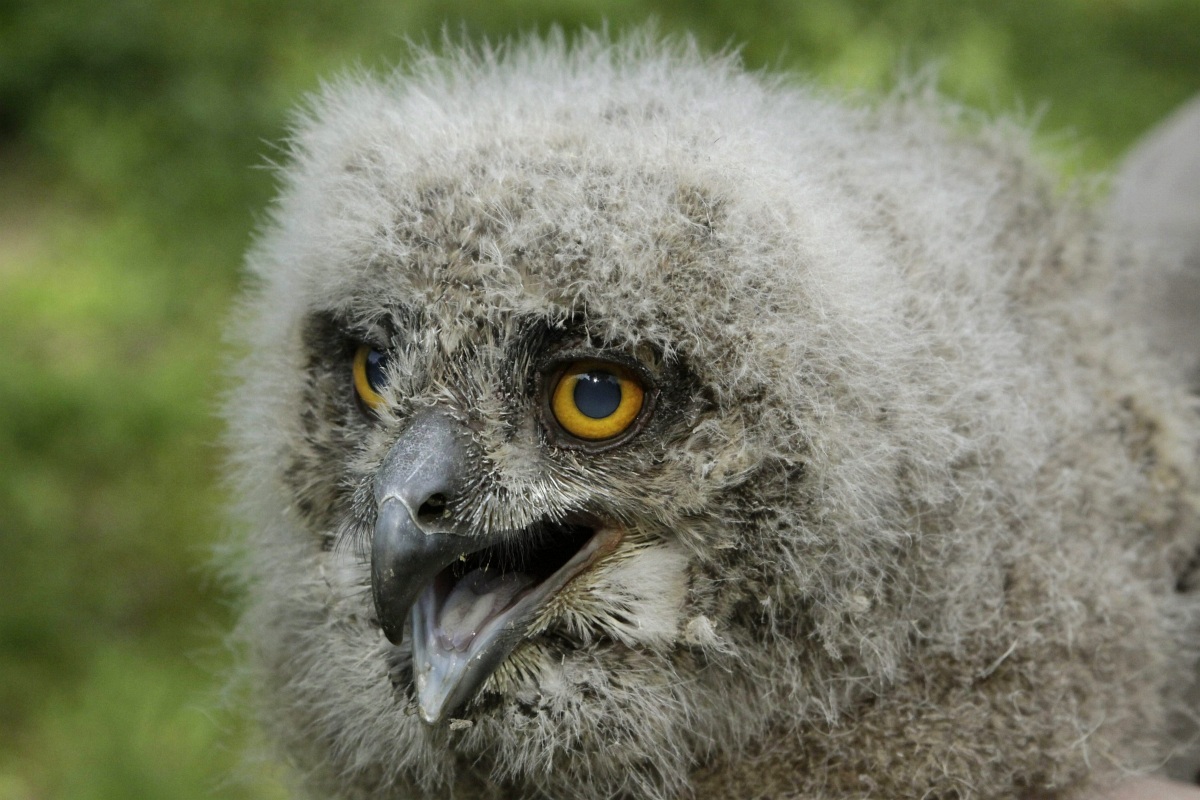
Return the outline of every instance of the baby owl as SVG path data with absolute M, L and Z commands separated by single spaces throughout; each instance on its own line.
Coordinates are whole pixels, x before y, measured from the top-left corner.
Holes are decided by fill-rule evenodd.
M 248 259 L 252 278 L 238 320 L 243 353 L 227 408 L 245 536 L 238 563 L 248 601 L 238 635 L 249 651 L 264 721 L 306 795 L 318 798 L 1067 798 L 1129 770 L 1152 771 L 1194 743 L 1187 702 L 1200 634 L 1198 423 L 1182 372 L 1154 354 L 1123 310 L 1156 273 L 1030 157 L 1018 127 L 974 119 L 919 86 L 858 106 L 644 34 L 625 40 L 537 41 L 496 48 L 451 47 L 387 78 L 350 77 L 325 88 L 298 118 L 272 214 Z

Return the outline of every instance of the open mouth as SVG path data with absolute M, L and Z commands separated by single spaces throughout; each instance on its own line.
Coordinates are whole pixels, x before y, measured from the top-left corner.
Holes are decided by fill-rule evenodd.
M 616 547 L 621 537 L 620 529 L 581 515 L 558 524 L 544 524 L 521 533 L 522 540 L 513 537 L 471 553 L 463 554 L 444 567 L 419 594 L 411 610 L 413 661 L 420 716 L 427 722 L 437 722 L 473 697 L 488 677 L 525 637 L 531 624 L 547 603 L 575 578 Z
M 466 491 L 465 477 L 472 457 L 461 425 L 443 412 L 428 410 L 413 417 L 376 471 L 372 486 L 377 511 L 371 543 L 371 593 L 379 625 L 385 638 L 398 647 L 403 641 L 406 620 L 411 631 L 413 669 L 419 715 L 432 724 L 455 712 L 473 698 L 491 674 L 534 629 L 542 613 L 566 585 L 616 548 L 623 535 L 622 527 L 581 512 L 514 530 L 479 530 L 451 512 L 455 499 Z

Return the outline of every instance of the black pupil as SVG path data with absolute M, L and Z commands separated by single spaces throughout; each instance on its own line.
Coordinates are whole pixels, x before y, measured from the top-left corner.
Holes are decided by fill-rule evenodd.
M 622 393 L 619 379 L 610 373 L 599 371 L 593 371 L 578 374 L 572 396 L 577 409 L 586 416 L 595 419 L 601 419 L 611 416 L 620 405 Z
M 372 348 L 368 352 L 366 359 L 365 372 L 368 385 L 378 393 L 383 386 L 385 381 L 385 372 L 387 365 L 387 355 Z

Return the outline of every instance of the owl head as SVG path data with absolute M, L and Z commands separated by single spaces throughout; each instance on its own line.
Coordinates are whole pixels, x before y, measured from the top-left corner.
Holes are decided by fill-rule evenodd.
M 1058 212 L 1008 136 L 969 140 L 952 114 L 910 95 L 873 108 L 849 107 L 815 92 L 646 36 L 615 44 L 597 37 L 568 48 L 561 40 L 417 57 L 411 69 L 384 78 L 354 77 L 328 85 L 298 118 L 269 220 L 248 260 L 252 279 L 241 310 L 239 384 L 228 404 L 242 515 L 250 522 L 243 569 L 250 603 L 240 630 L 253 651 L 267 723 L 311 789 L 322 796 L 665 797 L 719 783 L 733 762 L 835 788 L 872 742 L 914 754 L 896 780 L 930 772 L 928 748 L 980 676 L 1016 682 L 1057 658 L 1025 648 L 1095 612 L 1046 594 L 1102 599 L 1129 571 L 1070 567 L 1075 545 L 1059 543 L 1038 563 L 1035 531 L 1066 517 L 1039 493 L 1052 439 L 1081 433 L 1065 420 L 1094 400 L 1088 377 L 1066 371 L 1070 321 L 1020 310 L 1040 292 L 1038 250 L 1075 237 L 1075 218 Z M 1077 737 L 1090 706 L 1056 726 L 1033 707 L 1005 736 Z M 1097 456 L 1115 484 L 1145 488 L 1147 479 L 1115 445 Z M 1124 648 L 1110 629 L 1093 644 L 1126 658 L 1155 630 L 1150 602 L 1126 627 L 1149 630 Z M 926 731 L 912 710 L 947 709 Z M 1044 354 L 1027 344 L 1044 333 Z

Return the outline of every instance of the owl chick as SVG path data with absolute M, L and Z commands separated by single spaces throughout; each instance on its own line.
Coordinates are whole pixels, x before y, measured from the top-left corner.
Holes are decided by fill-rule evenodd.
M 242 516 L 249 522 L 240 564 L 249 603 L 239 633 L 251 652 L 266 725 L 310 796 L 325 798 L 1060 798 L 1161 763 L 1191 737 L 1182 698 L 1195 677 L 1200 607 L 1197 420 L 1182 378 L 1150 356 L 1138 332 L 1119 324 L 1122 298 L 1154 276 L 1029 158 L 1020 130 L 976 120 L 917 89 L 862 107 L 645 35 L 623 40 L 548 41 L 419 57 L 410 69 L 385 78 L 353 77 L 325 88 L 298 121 L 271 218 L 253 250 L 239 333 L 245 351 L 228 408 Z

